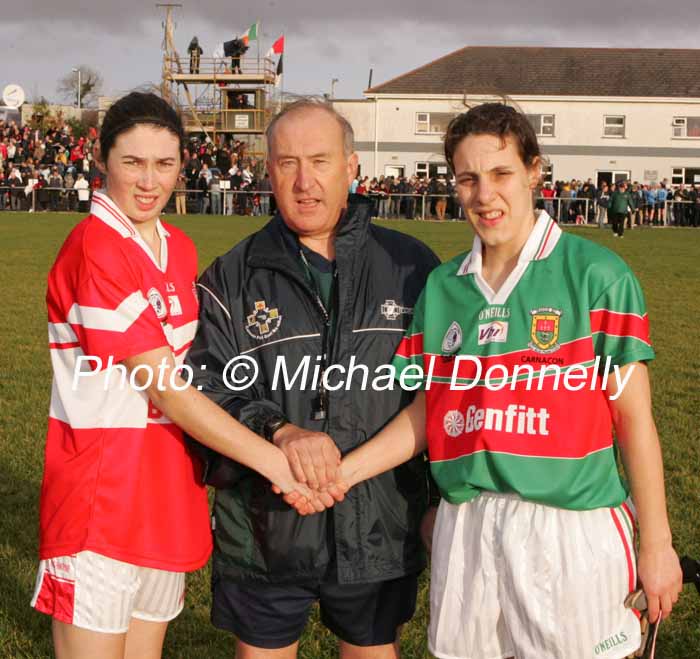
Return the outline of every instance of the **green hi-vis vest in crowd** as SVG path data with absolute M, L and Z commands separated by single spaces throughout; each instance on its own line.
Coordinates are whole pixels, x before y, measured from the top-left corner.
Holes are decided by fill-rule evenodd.
M 635 275 L 616 254 L 592 242 L 563 232 L 546 213 L 541 212 L 512 273 L 496 293 L 482 277 L 482 244 L 477 235 L 472 250 L 433 270 L 416 306 L 414 318 L 393 360 L 397 375 L 422 372 L 421 386 L 426 392 L 428 446 L 432 472 L 444 498 L 453 504 L 471 500 L 483 490 L 515 493 L 531 501 L 569 509 L 581 510 L 620 505 L 628 495 L 617 470 L 608 395 L 601 387 L 615 379 L 614 367 L 654 358 L 643 294 Z

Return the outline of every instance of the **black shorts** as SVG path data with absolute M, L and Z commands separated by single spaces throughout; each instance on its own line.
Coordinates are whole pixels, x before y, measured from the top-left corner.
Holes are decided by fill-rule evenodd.
M 215 627 L 232 632 L 244 643 L 258 648 L 275 649 L 286 647 L 296 642 L 304 630 L 312 604 L 319 600 L 321 620 L 326 627 L 344 642 L 359 646 L 391 645 L 396 639 L 397 628 L 411 619 L 415 611 L 417 592 L 418 575 L 414 574 L 387 581 L 365 584 L 322 583 L 302 585 L 279 585 L 255 583 L 239 583 L 218 577 L 213 584 L 212 622 Z

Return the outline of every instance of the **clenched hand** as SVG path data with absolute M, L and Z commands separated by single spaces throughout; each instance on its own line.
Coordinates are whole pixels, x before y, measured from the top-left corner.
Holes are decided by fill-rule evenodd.
M 320 512 L 343 500 L 347 487 L 339 481 L 339 467 L 341 456 L 339 450 L 331 438 L 325 433 L 312 431 L 287 423 L 273 435 L 273 442 L 286 456 L 294 478 L 300 483 L 307 485 L 312 492 L 310 503 L 316 512 Z M 295 505 L 288 499 L 289 495 L 284 495 L 285 500 L 291 505 Z M 278 494 L 280 488 L 273 488 Z

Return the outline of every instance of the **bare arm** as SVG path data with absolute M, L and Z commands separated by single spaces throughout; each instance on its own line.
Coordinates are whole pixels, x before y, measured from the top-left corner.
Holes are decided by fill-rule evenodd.
M 425 421 L 425 396 L 423 392 L 419 392 L 413 402 L 399 413 L 389 424 L 370 440 L 348 454 L 342 459 L 337 480 L 326 488 L 336 501 L 340 501 L 345 492 L 358 483 L 373 477 L 406 462 L 426 449 Z M 292 503 L 285 497 L 286 502 Z
M 427 443 L 425 425 L 426 421 L 425 400 L 425 392 L 418 392 L 413 402 L 401 411 L 391 422 L 369 441 L 347 455 L 341 463 L 341 471 L 342 479 L 349 487 L 380 474 L 406 462 L 426 449 Z
M 130 372 L 138 366 L 146 366 L 134 372 L 134 378 L 140 386 L 146 385 L 148 372 L 155 374 L 145 391 L 152 403 L 175 424 L 198 441 L 221 454 L 258 472 L 287 494 L 285 500 L 302 514 L 307 514 L 326 507 L 318 502 L 318 496 L 312 496 L 307 487 L 295 481 L 286 458 L 279 449 L 250 430 L 193 387 L 186 384 L 179 375 L 172 373 L 175 364 L 170 348 L 162 347 L 125 359 L 124 364 Z M 310 504 L 312 498 L 315 502 L 313 509 Z M 162 370 L 163 376 L 157 376 Z
M 631 368 L 628 382 L 620 392 L 615 381 L 606 390 L 611 397 L 619 393 L 617 400 L 610 400 L 610 407 L 623 462 L 637 512 L 640 535 L 638 566 L 639 577 L 648 601 L 650 621 L 655 621 L 660 613 L 664 617 L 669 615 L 682 587 L 682 576 L 678 558 L 672 546 L 672 537 L 667 513 L 661 450 L 651 408 L 651 398 L 647 367 L 639 362 L 621 368 L 622 382 Z

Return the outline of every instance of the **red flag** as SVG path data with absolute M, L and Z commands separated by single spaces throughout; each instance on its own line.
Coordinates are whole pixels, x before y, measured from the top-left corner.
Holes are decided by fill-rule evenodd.
M 284 34 L 275 41 L 270 49 L 271 53 L 278 54 L 282 54 L 284 51 Z

